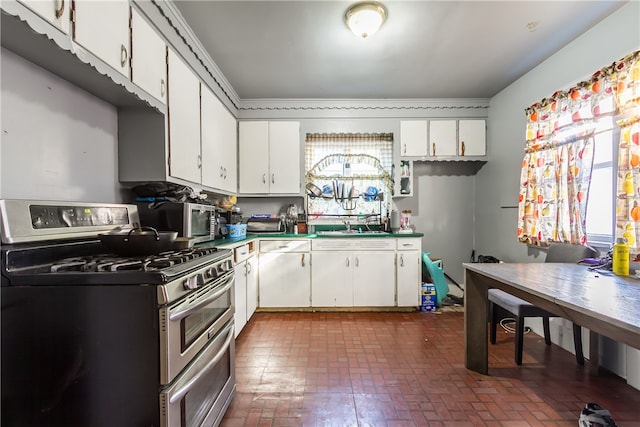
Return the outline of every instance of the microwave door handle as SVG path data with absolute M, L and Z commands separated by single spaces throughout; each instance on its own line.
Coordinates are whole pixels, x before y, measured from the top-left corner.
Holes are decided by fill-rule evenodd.
M 169 402 L 172 404 L 180 400 L 188 393 L 195 383 L 196 383 L 211 369 L 218 363 L 231 344 L 231 340 L 234 339 L 234 328 L 232 324 L 227 327 L 227 336 L 222 347 L 210 361 L 194 376 L 174 393 L 169 398 Z
M 227 279 L 227 283 L 220 289 L 214 293 L 207 297 L 194 303 L 186 302 L 180 305 L 185 307 L 178 310 L 170 313 L 169 318 L 170 321 L 174 321 L 186 317 L 195 311 L 215 300 L 230 289 L 233 285 L 234 281 L 234 276 L 230 275 Z

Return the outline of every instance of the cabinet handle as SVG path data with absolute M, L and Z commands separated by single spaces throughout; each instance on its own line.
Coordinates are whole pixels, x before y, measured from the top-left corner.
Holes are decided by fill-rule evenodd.
M 263 184 L 267 183 L 266 182 L 266 174 L 263 174 L 262 179 Z
M 407 148 L 406 149 L 406 144 L 403 144 L 403 154 L 407 155 L 406 154 Z
M 301 266 L 304 267 L 305 267 L 305 254 L 301 254 Z
M 128 56 L 128 52 L 126 47 L 123 45 L 121 45 L 121 66 L 124 67 L 127 61 Z
M 245 269 L 244 276 L 247 276 L 249 272 L 248 264 L 246 262 L 245 265 Z
M 224 179 L 228 178 L 227 177 L 227 171 L 225 166 L 224 171 Z
M 252 266 L 251 264 L 247 262 L 246 264 L 247 268 L 247 272 L 249 275 L 252 271 Z
M 224 173 L 222 165 L 220 168 L 220 177 L 223 178 L 224 178 Z
M 346 266 L 347 268 L 350 267 L 350 261 L 348 256 L 346 259 Z
M 60 8 L 56 9 L 55 11 L 55 15 L 56 19 L 60 19 L 62 16 L 64 12 L 65 6 L 65 1 L 63 0 L 60 3 Z
M 161 79 L 161 88 L 160 93 L 161 91 L 161 96 L 165 97 L 166 85 L 165 80 L 163 79 Z
M 355 260 L 355 266 L 358 267 L 359 267 L 359 257 L 356 257 Z
M 435 156 L 436 156 L 436 143 L 433 143 L 432 146 L 432 155 Z
M 198 164 L 197 168 L 200 169 L 202 168 L 202 159 L 201 155 L 198 155 L 197 158 L 197 164 Z
M 274 184 L 275 182 L 275 175 L 273 172 L 271 178 L 271 183 Z
M 465 155 L 465 142 L 463 141 L 461 141 L 461 151 L 460 155 L 463 156 Z
M 400 260 L 400 266 L 403 267 L 404 267 L 404 258 L 402 254 L 401 253 Z

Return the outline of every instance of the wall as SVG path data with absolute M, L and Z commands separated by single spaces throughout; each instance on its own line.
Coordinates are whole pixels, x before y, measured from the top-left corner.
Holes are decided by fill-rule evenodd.
M 519 189 L 520 166 L 524 153 L 525 118 L 524 109 L 559 89 L 567 89 L 576 83 L 590 77 L 594 72 L 631 52 L 640 48 L 640 1 L 631 1 L 491 99 L 489 111 L 488 148 L 489 161 L 479 172 L 476 178 L 475 207 L 475 242 L 477 253 L 494 255 L 501 260 L 515 262 L 539 262 L 544 260 L 544 254 L 516 241 L 517 217 L 517 201 Z M 627 373 L 615 353 L 625 351 L 614 345 L 608 354 L 603 355 L 605 366 L 624 377 Z M 563 331 L 569 330 L 564 322 L 555 322 L 554 327 L 554 342 L 558 342 Z M 629 378 L 629 382 L 640 388 L 640 375 L 636 378 Z M 573 351 L 570 339 L 564 339 L 565 347 Z M 639 370 L 635 366 L 636 377 Z
M 474 175 L 480 165 L 474 162 L 415 162 L 414 167 L 414 192 L 412 197 L 398 197 L 393 199 L 392 209 L 400 211 L 408 209 L 412 211 L 411 222 L 417 232 L 424 233 L 421 246 L 425 252 L 431 252 L 433 257 L 442 259 L 445 270 L 457 283 L 463 283 L 463 272 L 462 263 L 468 261 L 473 247 L 473 234 L 474 212 L 473 203 L 475 183 Z M 399 118 L 381 118 L 374 119 L 350 118 L 300 119 L 302 140 L 307 133 L 374 133 L 381 132 L 394 134 L 394 140 L 399 141 Z M 300 212 L 305 202 L 303 198 L 241 198 L 238 203 L 245 217 L 257 213 L 269 213 L 276 214 L 284 212 L 289 203 L 297 204 Z M 451 115 L 459 114 L 463 117 L 470 113 L 451 111 Z M 304 152 L 302 149 L 300 161 L 302 169 Z M 281 113 L 277 118 L 283 118 Z
M 121 202 L 120 186 L 117 180 L 117 110 L 110 104 L 104 102 L 3 48 L 1 52 L 1 121 L 2 129 L 0 198 Z

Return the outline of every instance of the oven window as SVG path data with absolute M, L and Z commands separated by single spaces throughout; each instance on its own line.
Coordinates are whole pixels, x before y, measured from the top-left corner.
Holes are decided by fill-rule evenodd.
M 224 386 L 231 376 L 231 370 L 230 351 L 227 349 L 219 362 L 199 381 L 194 386 L 185 396 L 181 401 L 182 425 L 188 427 L 200 425 L 223 390 Z
M 205 210 L 206 211 L 191 210 L 191 237 L 204 236 L 210 235 L 211 219 L 213 212 Z
M 231 289 L 215 300 L 181 320 L 182 337 L 181 344 L 181 351 L 183 352 L 197 339 L 227 311 L 231 308 L 232 304 L 231 299 Z

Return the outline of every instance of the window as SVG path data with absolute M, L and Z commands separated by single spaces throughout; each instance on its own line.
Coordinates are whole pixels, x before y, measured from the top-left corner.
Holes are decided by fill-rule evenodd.
M 617 168 L 617 146 L 619 138 L 619 130 L 615 125 L 612 117 L 608 116 L 598 120 L 596 131 L 594 135 L 595 143 L 592 176 L 587 205 L 586 222 L 586 228 L 588 243 L 592 246 L 603 249 L 607 249 L 613 244 L 615 228 L 615 189 L 616 182 L 615 175 Z

